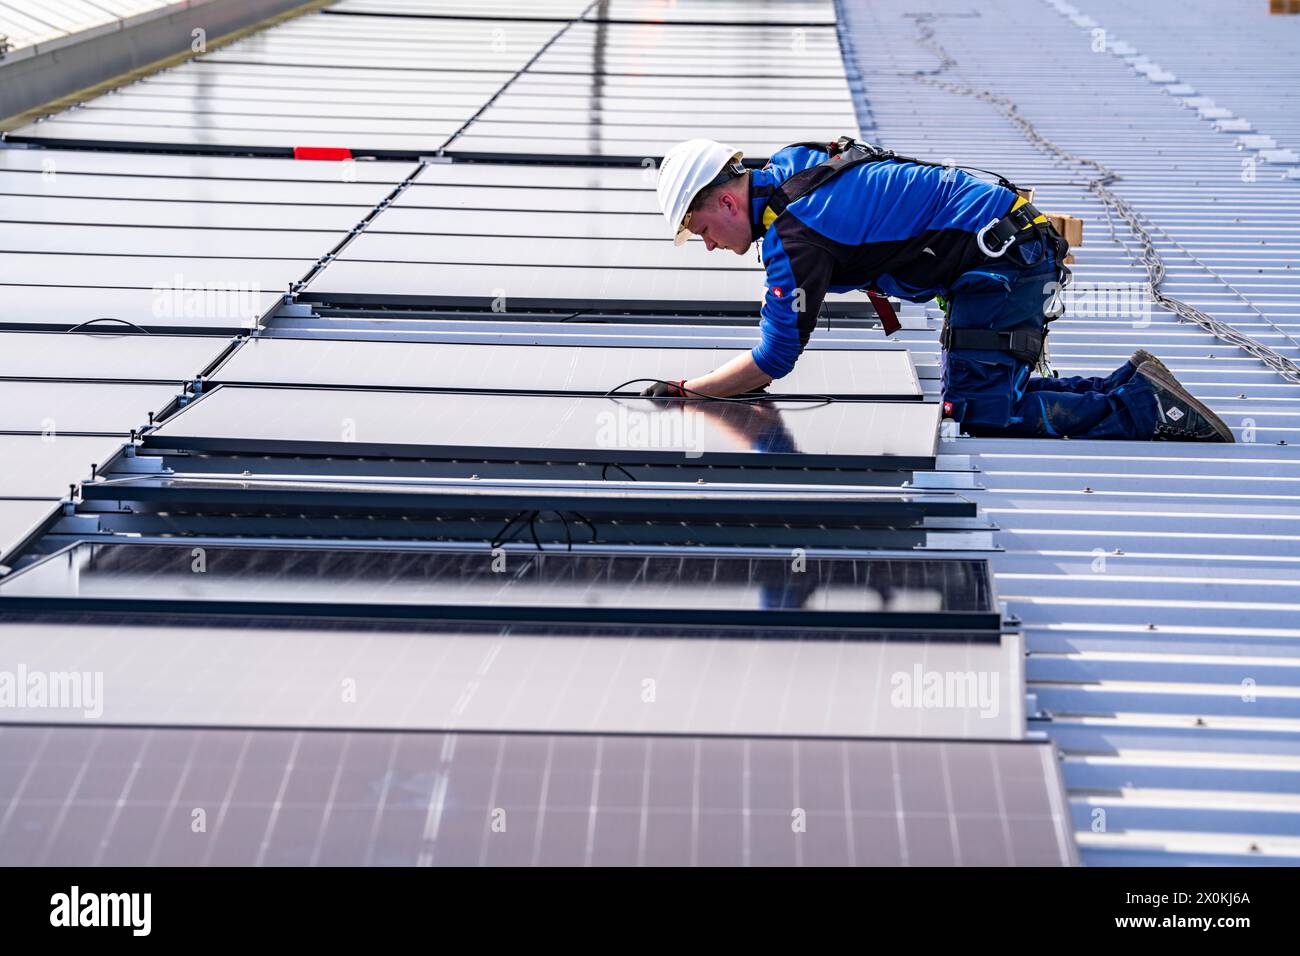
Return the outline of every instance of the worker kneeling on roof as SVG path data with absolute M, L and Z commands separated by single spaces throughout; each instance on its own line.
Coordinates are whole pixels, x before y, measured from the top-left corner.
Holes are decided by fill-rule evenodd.
M 1159 360 L 1143 349 L 1107 377 L 1031 376 L 1036 366 L 1044 367 L 1047 324 L 1062 313 L 1060 291 L 1070 275 L 1063 262 L 1069 247 L 1045 217 L 1004 179 L 997 185 L 955 168 L 911 160 L 847 138 L 828 146 L 797 144 L 778 151 L 762 169 L 745 169 L 740 151 L 710 140 L 689 140 L 670 149 L 658 173 L 657 197 L 679 245 L 695 234 L 709 247 L 744 254 L 759 240 L 768 289 L 761 312 L 759 345 L 708 374 L 688 381 L 656 384 L 642 393 L 652 397 L 727 396 L 755 391 L 792 371 L 813 331 L 826 293 L 867 289 L 889 333 L 898 325 L 884 295 L 920 302 L 939 297 L 947 318 L 942 332 L 944 412 L 971 435 L 1233 442 L 1229 427 L 1185 389 Z

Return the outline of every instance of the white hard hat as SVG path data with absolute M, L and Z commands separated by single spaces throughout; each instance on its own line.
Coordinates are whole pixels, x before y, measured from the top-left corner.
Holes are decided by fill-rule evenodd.
M 722 174 L 742 159 L 743 153 L 730 146 L 707 139 L 692 139 L 675 145 L 665 155 L 659 170 L 657 185 L 657 196 L 660 207 L 674 233 L 675 245 L 682 245 L 690 236 L 686 221 L 689 207 L 699 193 L 721 179 Z

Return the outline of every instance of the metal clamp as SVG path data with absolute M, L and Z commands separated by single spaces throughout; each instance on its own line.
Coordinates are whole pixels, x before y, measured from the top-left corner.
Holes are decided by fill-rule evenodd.
M 997 251 L 991 250 L 985 243 L 985 235 L 1002 221 L 1001 219 L 994 219 L 977 232 L 976 239 L 977 247 L 987 256 L 991 258 L 998 258 L 1005 254 L 1015 238 L 1014 231 Z

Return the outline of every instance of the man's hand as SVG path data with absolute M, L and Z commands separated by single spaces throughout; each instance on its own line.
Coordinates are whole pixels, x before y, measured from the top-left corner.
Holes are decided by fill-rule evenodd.
M 703 376 L 688 381 L 693 394 L 699 392 L 711 397 L 726 397 L 745 394 L 765 388 L 773 380 L 756 365 L 750 352 L 745 352 L 736 356 L 719 368 Z
M 646 388 L 640 393 L 641 397 L 654 398 L 683 398 L 687 396 L 684 389 L 685 379 L 671 382 L 656 382 Z

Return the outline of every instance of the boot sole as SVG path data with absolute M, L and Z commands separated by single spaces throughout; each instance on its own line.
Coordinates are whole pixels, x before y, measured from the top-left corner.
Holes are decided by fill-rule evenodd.
M 1228 426 L 1214 412 L 1193 396 L 1171 375 L 1161 374 L 1158 368 L 1152 362 L 1146 362 L 1139 368 L 1137 373 L 1159 384 L 1176 395 L 1211 423 L 1223 443 L 1235 443 L 1235 437 Z
M 1142 364 L 1151 363 L 1166 377 L 1177 381 L 1176 377 L 1172 371 L 1160 360 L 1145 349 L 1138 349 L 1130 359 L 1139 368 Z

